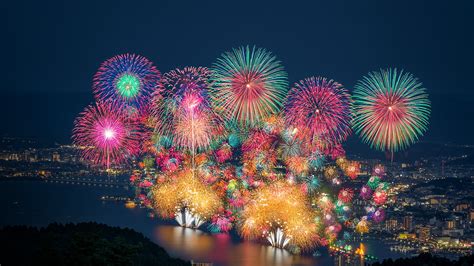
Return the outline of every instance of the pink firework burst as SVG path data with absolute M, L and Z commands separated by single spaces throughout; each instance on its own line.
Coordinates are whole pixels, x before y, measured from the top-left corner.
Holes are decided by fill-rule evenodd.
M 360 195 L 362 199 L 366 200 L 370 199 L 370 196 L 371 198 L 373 192 L 371 188 L 369 186 L 365 185 L 363 185 L 360 191 Z
M 378 208 L 372 215 L 372 219 L 375 223 L 379 223 L 383 221 L 385 218 L 385 213 L 384 209 L 380 208 Z
M 350 104 L 350 99 L 349 95 L 342 85 L 334 81 L 319 77 L 310 77 L 295 84 L 293 88 L 289 91 L 286 104 L 286 120 L 288 124 L 300 128 L 305 128 L 309 129 L 310 139 L 322 139 L 332 144 L 336 144 L 345 140 L 351 131 L 350 127 L 351 117 L 349 102 Z
M 385 174 L 385 170 L 383 165 L 377 164 L 379 165 L 375 165 L 373 169 L 373 175 L 376 176 L 381 177 Z
M 123 162 L 140 151 L 141 134 L 139 128 L 139 121 L 135 118 L 129 115 L 122 105 L 112 102 L 97 102 L 96 105 L 91 105 L 86 108 L 75 121 L 75 126 L 73 130 L 73 140 L 74 144 L 81 147 L 83 158 L 96 164 L 106 165 L 108 169 L 111 163 L 116 164 Z

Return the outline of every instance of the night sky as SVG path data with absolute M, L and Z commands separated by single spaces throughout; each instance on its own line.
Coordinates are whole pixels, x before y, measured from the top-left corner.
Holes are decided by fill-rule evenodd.
M 219 1 L 214 3 L 201 1 L 115 1 L 11 1 L 3 4 L 2 19 L 6 28 L 2 35 L 2 53 L 5 59 L 1 64 L 3 77 L 0 107 L 1 114 L 0 135 L 35 137 L 43 141 L 69 142 L 74 118 L 87 105 L 92 102 L 91 79 L 101 62 L 119 53 L 138 53 L 150 59 L 163 73 L 177 67 L 192 66 L 210 66 L 220 54 L 232 48 L 247 44 L 267 48 L 281 60 L 289 75 L 290 84 L 309 76 L 320 75 L 336 80 L 351 90 L 358 79 L 369 72 L 380 68 L 395 67 L 411 72 L 420 79 L 428 90 L 433 105 L 429 131 L 421 140 L 433 142 L 474 143 L 472 136 L 474 127 L 474 93 L 472 80 L 474 69 L 474 8 L 470 1 L 445 1 L 439 4 L 429 1 L 315 1 L 303 5 L 299 1 L 269 2 Z

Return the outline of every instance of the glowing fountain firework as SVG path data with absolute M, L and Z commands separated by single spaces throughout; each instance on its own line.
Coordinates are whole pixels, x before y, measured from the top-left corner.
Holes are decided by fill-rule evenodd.
M 153 64 L 149 60 L 142 56 L 133 54 L 121 54 L 113 57 L 103 62 L 94 77 L 93 89 L 96 99 L 103 101 L 107 101 L 112 100 L 117 101 L 121 104 L 139 109 L 148 105 L 149 98 L 154 91 L 159 88 L 160 73 Z
M 288 89 L 287 75 L 280 63 L 272 54 L 263 49 L 255 47 L 251 48 L 247 46 L 235 49 L 222 55 L 213 66 L 211 78 L 213 82 L 211 93 L 212 98 L 217 109 L 222 112 L 227 120 L 234 121 L 243 126 L 251 126 L 255 125 L 263 119 L 279 111 Z
M 192 171 L 187 170 L 183 170 L 177 174 L 177 177 L 170 180 L 166 183 L 157 185 L 153 188 L 154 203 L 155 207 L 162 217 L 173 217 L 181 226 L 197 228 L 214 215 L 222 205 L 221 200 L 215 192 L 208 186 L 200 182 L 197 178 L 193 177 Z
M 75 121 L 75 125 L 73 131 L 73 138 L 74 144 L 81 147 L 83 158 L 96 164 L 104 165 L 109 169 L 111 163 L 116 164 L 121 163 L 139 152 L 141 137 L 138 121 L 130 117 L 120 104 L 113 102 L 98 102 L 94 105 L 91 105 L 86 108 Z
M 334 81 L 319 77 L 310 77 L 295 84 L 289 92 L 285 106 L 285 111 L 287 124 L 294 126 L 300 129 L 304 128 L 309 130 L 310 143 L 317 139 L 321 139 L 332 144 L 337 144 L 345 140 L 350 133 L 350 122 L 351 118 L 349 102 L 351 101 L 349 95 L 342 85 Z
M 360 135 L 364 142 L 368 143 L 372 147 L 378 150 L 391 152 L 393 161 L 393 152 L 405 149 L 416 141 L 427 129 L 430 112 L 430 103 L 426 91 L 421 82 L 410 74 L 406 72 L 389 69 L 370 73 L 356 84 L 353 95 L 354 101 L 353 108 L 354 116 L 353 125 L 356 132 Z
M 308 249 L 316 245 L 318 238 L 317 229 L 318 225 L 314 221 L 314 214 L 307 202 L 306 196 L 298 187 L 282 181 L 278 181 L 267 186 L 260 188 L 253 192 L 251 200 L 245 207 L 242 213 L 242 218 L 240 228 L 240 234 L 246 238 L 258 238 L 262 237 L 268 240 L 270 244 L 276 247 L 284 248 L 288 245 L 293 245 L 303 249 Z

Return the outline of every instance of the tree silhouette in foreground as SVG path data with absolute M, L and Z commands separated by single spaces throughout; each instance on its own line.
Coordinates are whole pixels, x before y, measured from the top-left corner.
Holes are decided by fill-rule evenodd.
M 21 226 L 8 226 L 0 229 L 0 242 L 3 246 L 0 252 L 0 265 L 66 265 L 70 266 L 79 265 L 190 265 L 190 263 L 180 259 L 171 258 L 164 249 L 153 243 L 141 234 L 129 229 L 108 226 L 91 222 L 91 223 L 68 224 L 64 225 L 53 223 L 44 228 L 40 228 Z

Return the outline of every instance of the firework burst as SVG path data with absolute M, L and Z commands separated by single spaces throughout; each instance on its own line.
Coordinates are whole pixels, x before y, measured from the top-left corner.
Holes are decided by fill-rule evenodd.
M 352 189 L 348 188 L 344 188 L 340 190 L 338 195 L 338 199 L 344 203 L 350 203 L 354 195 L 354 191 Z
M 300 129 L 305 128 L 309 129 L 310 137 L 312 140 L 317 139 L 323 139 L 331 143 L 336 144 L 341 142 L 346 139 L 350 132 L 350 122 L 351 118 L 349 102 L 351 101 L 349 95 L 342 85 L 334 81 L 319 77 L 310 77 L 295 84 L 289 92 L 285 106 L 286 118 L 287 123 Z
M 125 105 L 140 109 L 148 104 L 149 99 L 154 90 L 160 88 L 160 73 L 152 63 L 147 59 L 139 55 L 131 54 L 122 54 L 111 58 L 102 63 L 94 77 L 93 88 L 96 99 L 103 101 L 113 100 Z
M 276 113 L 280 110 L 284 98 L 288 89 L 287 75 L 280 63 L 272 54 L 263 49 L 255 47 L 251 48 L 247 46 L 235 49 L 222 55 L 213 66 L 211 79 L 213 80 L 213 86 L 211 92 L 212 98 L 217 109 L 222 112 L 227 120 L 234 121 L 241 125 L 248 126 L 253 126 L 269 115 Z
M 94 105 L 91 105 L 86 108 L 75 121 L 75 125 L 73 131 L 73 141 L 75 145 L 81 146 L 83 158 L 96 164 L 106 165 L 108 169 L 111 163 L 116 164 L 124 162 L 128 158 L 138 153 L 140 149 L 141 133 L 140 135 L 139 124 L 137 120 L 129 116 L 122 106 L 114 102 L 98 102 Z
M 356 84 L 353 95 L 354 101 L 353 108 L 354 116 L 353 125 L 355 130 L 361 137 L 364 141 L 377 150 L 395 152 L 406 148 L 415 142 L 427 129 L 430 112 L 430 103 L 426 91 L 421 82 L 410 74 L 406 72 L 389 69 L 370 73 Z
M 213 141 L 221 136 L 223 131 L 222 121 L 210 106 L 210 100 L 208 94 L 210 72 L 207 68 L 199 67 L 186 67 L 183 69 L 176 69 L 164 74 L 162 81 L 164 90 L 153 93 L 152 108 L 152 117 L 154 117 L 156 122 L 156 131 L 160 135 L 169 137 L 174 145 L 180 148 L 189 149 L 205 149 L 209 147 Z

